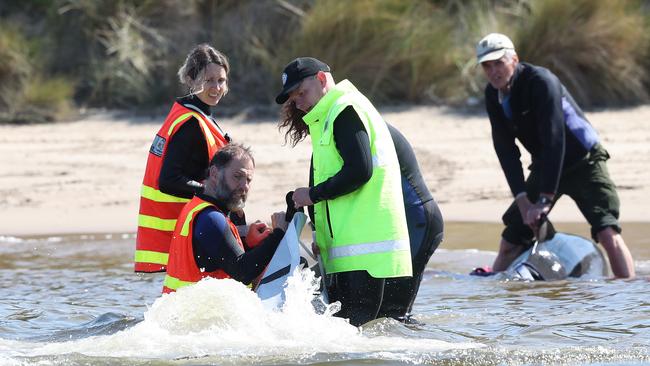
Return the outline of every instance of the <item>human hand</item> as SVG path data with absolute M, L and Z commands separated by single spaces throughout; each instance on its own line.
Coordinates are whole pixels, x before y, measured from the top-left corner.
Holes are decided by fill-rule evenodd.
M 302 187 L 296 189 L 293 194 L 293 200 L 296 208 L 313 205 L 313 203 L 309 195 L 309 187 Z
M 522 194 L 515 199 L 515 201 L 519 210 L 523 222 L 527 224 L 528 211 L 530 210 L 533 205 L 533 204 L 528 198 L 526 194 Z
M 525 223 L 531 227 L 536 234 L 538 230 L 541 222 L 544 216 L 548 215 L 552 206 L 553 199 L 552 195 L 548 194 L 541 194 L 537 202 L 528 209 L 527 215 L 525 219 Z
M 277 229 L 277 228 L 281 229 L 286 232 L 288 227 L 288 223 L 285 219 L 285 213 L 286 212 L 282 211 L 281 212 L 277 212 L 271 215 L 271 221 L 273 229 Z
M 320 255 L 320 249 L 316 243 L 317 242 L 312 242 L 311 249 L 312 249 L 312 253 L 316 256 L 316 255 Z
M 550 205 L 538 204 L 533 204 L 530 208 L 525 219 L 525 223 L 532 228 L 535 233 L 538 230 L 542 217 L 547 215 L 550 210 Z
M 252 249 L 257 246 L 267 237 L 271 234 L 272 230 L 269 226 L 264 223 L 259 221 L 257 221 L 249 225 L 248 233 L 246 237 L 246 243 L 248 247 Z

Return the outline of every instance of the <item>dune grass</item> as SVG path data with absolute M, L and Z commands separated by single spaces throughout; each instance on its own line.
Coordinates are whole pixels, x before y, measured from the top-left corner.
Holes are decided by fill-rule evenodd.
M 554 71 L 572 93 L 583 105 L 590 106 L 618 105 L 636 103 L 644 103 L 648 101 L 648 91 L 645 86 L 648 76 L 648 69 L 644 68 L 643 61 L 647 57 L 648 29 L 644 23 L 644 17 L 638 11 L 638 4 L 624 1 L 562 0 L 531 1 L 530 14 L 523 17 L 517 30 L 515 36 L 521 58 L 546 67 Z
M 0 32 L 0 70 L 0 112 L 4 115 L 1 119 L 7 119 L 14 113 L 18 107 L 28 81 L 32 68 L 30 63 L 25 39 L 19 31 L 7 25 L 0 25 Z
M 352 3 L 333 0 L 318 1 L 301 20 L 300 28 L 292 33 L 284 62 L 296 56 L 309 55 L 322 59 L 331 65 L 337 79 L 349 78 L 354 82 L 374 100 L 398 103 L 403 101 L 418 102 L 440 101 L 449 96 L 449 89 L 444 81 L 454 70 L 453 58 L 455 49 L 452 45 L 451 31 L 454 25 L 441 9 L 427 2 L 405 2 L 397 0 L 359 0 Z
M 0 111 L 5 116 L 16 112 L 15 106 L 26 102 L 42 109 L 66 110 L 66 105 L 149 109 L 158 105 L 167 105 L 171 99 L 184 93 L 175 74 L 186 54 L 196 43 L 207 42 L 228 54 L 231 62 L 231 92 L 221 103 L 238 111 L 257 104 L 274 108 L 273 99 L 280 86 L 280 73 L 286 63 L 298 56 L 315 56 L 329 63 L 337 80 L 348 78 L 378 104 L 422 103 L 460 106 L 480 104 L 486 80 L 475 63 L 474 45 L 484 34 L 499 31 L 510 35 L 522 60 L 547 67 L 556 73 L 582 106 L 616 106 L 649 102 L 650 12 L 641 0 L 510 0 L 506 1 L 420 0 L 262 0 L 191 0 L 180 2 L 169 0 L 44 0 L 37 3 L 24 2 L 0 6 Z

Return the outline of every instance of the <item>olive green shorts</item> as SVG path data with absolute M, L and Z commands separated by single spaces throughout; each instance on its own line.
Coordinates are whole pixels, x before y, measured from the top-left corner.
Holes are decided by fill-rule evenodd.
M 609 158 L 609 154 L 600 144 L 596 144 L 585 158 L 564 170 L 560 179 L 559 186 L 553 204 L 563 195 L 567 195 L 573 199 L 584 216 L 591 226 L 591 234 L 594 240 L 597 241 L 597 233 L 610 226 L 620 233 L 621 229 L 618 223 L 620 203 L 615 186 L 608 173 L 606 162 Z M 514 201 L 502 217 L 503 221 L 506 227 L 501 235 L 509 243 L 528 246 L 532 245 L 534 235 L 530 227 L 524 224 L 517 205 Z M 533 166 L 526 182 L 526 190 L 528 198 L 534 203 L 539 197 L 539 173 Z

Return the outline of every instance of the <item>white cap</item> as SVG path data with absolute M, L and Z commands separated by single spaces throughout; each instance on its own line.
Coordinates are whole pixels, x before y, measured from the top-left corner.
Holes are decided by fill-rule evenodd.
M 507 36 L 499 33 L 492 33 L 489 34 L 479 41 L 476 47 L 477 63 L 481 64 L 482 62 L 496 60 L 504 56 L 507 50 L 515 51 L 513 43 Z

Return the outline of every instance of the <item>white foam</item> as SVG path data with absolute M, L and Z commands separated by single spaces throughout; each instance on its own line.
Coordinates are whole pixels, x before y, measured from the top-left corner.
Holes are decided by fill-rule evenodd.
M 480 344 L 464 343 L 455 344 L 436 340 L 395 336 L 369 336 L 343 319 L 331 316 L 338 309 L 336 304 L 325 307 L 322 313 L 317 312 L 311 304 L 316 287 L 313 273 L 309 270 L 303 270 L 292 276 L 287 286 L 287 301 L 280 311 L 267 310 L 254 293 L 238 281 L 207 279 L 192 286 L 181 288 L 178 292 L 158 298 L 144 315 L 145 320 L 131 328 L 112 335 L 91 337 L 74 341 L 58 343 L 37 343 L 17 342 L 6 349 L 11 355 L 24 357 L 67 354 L 73 352 L 96 357 L 127 357 L 151 359 L 173 359 L 189 357 L 218 356 L 276 356 L 288 357 L 325 352 L 329 353 L 418 351 L 427 353 L 453 349 L 478 347 Z

